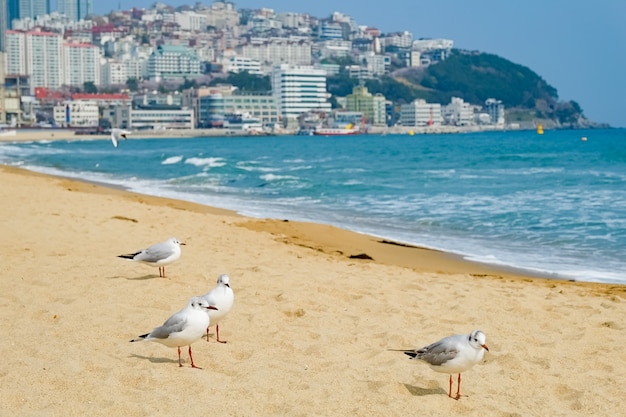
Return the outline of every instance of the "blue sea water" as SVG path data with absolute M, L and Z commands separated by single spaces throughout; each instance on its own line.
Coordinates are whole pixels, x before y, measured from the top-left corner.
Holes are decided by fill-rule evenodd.
M 109 140 L 81 140 L 0 144 L 0 163 L 46 173 L 121 186 L 140 193 L 175 198 L 233 210 L 247 216 L 309 221 L 323 223 L 404 243 L 453 252 L 471 260 L 525 269 L 531 272 L 575 280 L 626 284 L 626 130 L 622 129 L 547 131 L 543 136 L 531 131 L 493 132 L 437 135 L 367 135 L 344 137 L 282 136 L 127 140 L 114 149 Z

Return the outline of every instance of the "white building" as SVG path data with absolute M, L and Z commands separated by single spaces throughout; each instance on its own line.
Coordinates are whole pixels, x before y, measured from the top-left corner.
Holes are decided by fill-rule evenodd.
M 197 13 L 192 11 L 185 11 L 181 12 L 175 12 L 175 22 L 180 26 L 181 30 L 195 32 L 206 31 L 208 20 L 206 15 Z
M 382 41 L 385 47 L 394 46 L 400 48 L 411 48 L 413 43 L 413 37 L 411 33 L 407 31 L 400 32 L 392 33 L 388 34 L 383 37 Z
M 505 120 L 504 107 L 502 101 L 491 98 L 486 100 L 485 105 L 487 112 L 489 115 L 491 124 L 502 126 L 505 124 Z
M 239 45 L 235 48 L 237 55 L 259 61 L 263 65 L 268 65 L 272 67 L 276 65 L 286 64 L 293 65 L 311 65 L 312 59 L 311 49 L 312 45 L 310 40 L 302 37 L 282 38 L 259 38 L 250 37 L 242 39 L 243 43 Z
M 281 117 L 287 121 L 296 118 L 303 113 L 311 111 L 328 112 L 331 110 L 331 105 L 328 101 L 328 96 L 326 84 L 326 73 L 323 69 L 318 69 L 308 66 L 291 66 L 286 64 L 274 67 L 271 77 L 272 88 L 273 94 L 276 99 Z
M 407 104 L 401 105 L 400 116 L 399 123 L 403 126 L 440 126 L 443 121 L 441 105 L 437 103 L 427 103 L 425 100 L 419 99 Z
M 92 82 L 97 86 L 101 84 L 100 50 L 96 45 L 81 43 L 65 43 L 63 47 L 63 71 L 64 79 L 63 83 L 66 85 L 82 87 L 85 82 Z
M 194 77 L 201 74 L 201 65 L 196 53 L 191 49 L 183 46 L 173 45 L 163 45 L 157 47 L 148 60 L 148 78 L 159 81 L 163 79 L 174 78 Z
M 446 39 L 421 39 L 413 41 L 412 49 L 421 53 L 420 61 L 421 65 L 428 65 L 433 62 L 443 61 L 449 56 L 453 47 L 453 41 Z
M 315 45 L 319 50 L 320 58 L 341 57 L 348 57 L 352 49 L 352 41 L 336 40 L 328 40 L 326 41 L 319 42 Z
M 222 61 L 223 68 L 223 72 L 227 73 L 230 72 L 237 73 L 246 71 L 250 74 L 258 75 L 262 75 L 260 62 L 251 58 L 235 56 L 230 56 Z
M 447 124 L 458 126 L 467 126 L 475 124 L 474 119 L 474 111 L 473 106 L 469 103 L 464 102 L 463 98 L 452 97 L 451 102 L 443 108 L 443 117 Z
M 166 110 L 134 109 L 130 111 L 130 128 L 139 130 L 146 129 L 162 130 L 179 129 L 193 129 L 195 125 L 194 109 Z
M 134 78 L 140 80 L 147 78 L 148 74 L 148 59 L 142 58 L 130 58 L 123 61 L 125 66 L 127 78 Z
M 93 101 L 69 101 L 53 107 L 53 115 L 55 122 L 58 126 L 65 127 L 97 127 L 99 120 L 99 109 L 97 103 Z
M 119 60 L 113 60 L 109 59 L 104 62 L 101 67 L 101 85 L 105 86 L 125 84 L 128 78 L 126 67 L 123 61 Z
M 7 50 L 7 59 L 6 66 L 8 74 L 30 75 L 30 86 L 32 91 L 37 87 L 59 88 L 65 81 L 62 74 L 63 66 L 63 40 L 62 35 L 54 33 L 36 30 L 26 32 L 10 30 L 6 32 Z
M 286 12 L 284 13 L 279 13 L 276 15 L 276 19 L 279 20 L 284 28 L 305 29 L 310 32 L 311 22 L 311 16 L 303 13 Z
M 419 51 L 445 50 L 451 50 L 454 44 L 453 40 L 443 39 L 419 39 L 414 41 L 413 40 L 412 48 Z
M 368 52 L 370 53 L 363 54 L 359 56 L 359 61 L 363 63 L 367 68 L 370 73 L 375 76 L 379 76 L 383 75 L 388 72 L 391 64 L 391 60 L 389 56 L 382 55 L 376 54 L 373 52 Z
M 239 25 L 240 17 L 239 12 L 237 11 L 233 2 L 214 1 L 209 7 L 198 9 L 196 13 L 204 14 L 207 18 L 207 25 L 220 30 L 236 27 Z

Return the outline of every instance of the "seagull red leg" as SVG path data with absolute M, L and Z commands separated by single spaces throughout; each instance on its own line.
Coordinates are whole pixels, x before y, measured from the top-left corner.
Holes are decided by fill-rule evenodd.
M 459 372 L 458 376 L 458 380 L 457 389 L 456 399 L 459 400 L 461 396 L 460 391 L 461 379 L 461 375 Z
M 196 366 L 193 360 L 192 353 L 192 349 L 190 344 L 189 346 L 189 355 L 191 362 L 191 363 L 192 368 L 203 369 L 197 366 Z
M 221 341 L 219 338 L 219 325 L 216 325 L 216 333 L 217 341 L 221 343 L 226 343 L 226 341 Z
M 206 332 L 206 341 L 209 342 L 209 327 L 207 327 Z
M 449 397 L 452 398 L 452 389 L 453 381 L 452 374 L 450 374 L 449 377 Z
M 179 363 L 179 367 L 182 367 L 183 366 L 181 362 L 181 349 L 179 345 L 178 347 L 178 351 Z

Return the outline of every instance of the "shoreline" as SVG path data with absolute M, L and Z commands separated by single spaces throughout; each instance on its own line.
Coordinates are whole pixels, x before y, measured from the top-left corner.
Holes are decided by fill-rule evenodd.
M 0 378 L 3 388 L 2 415 L 198 415 L 208 410 L 219 415 L 286 416 L 382 414 L 402 417 L 415 414 L 480 416 L 543 415 L 619 415 L 626 365 L 623 318 L 626 313 L 626 286 L 564 281 L 484 270 L 478 265 L 435 251 L 380 242 L 375 238 L 324 225 L 243 217 L 233 212 L 194 203 L 145 195 L 1 165 L 0 222 L 3 232 L 0 312 L 4 325 L 0 348 L 9 355 L 0 365 Z M 193 344 L 193 357 L 200 369 L 192 369 L 184 346 L 183 367 L 179 369 L 176 350 L 151 342 L 128 343 L 185 306 L 190 297 L 210 291 L 220 273 L 228 273 L 235 296 L 234 308 L 220 324 L 220 337 L 229 343 L 216 343 L 214 326 L 209 344 L 203 339 Z M 452 334 L 468 333 L 475 328 L 485 331 L 489 350 L 482 362 L 463 374 L 463 398 L 456 402 L 448 398 L 448 377 L 389 349 L 418 348 Z M 166 278 L 160 278 L 157 269 L 116 257 L 173 236 L 186 243 L 180 261 L 167 266 Z M 350 257 L 365 253 L 375 260 Z
M 389 238 L 381 237 L 374 235 L 366 235 L 371 240 L 376 238 L 382 241 L 386 239 L 390 240 L 389 244 L 394 244 L 399 247 L 404 246 L 413 247 L 419 250 L 430 250 L 434 252 L 440 252 L 455 263 L 462 262 L 476 265 L 480 270 L 475 274 L 492 275 L 497 274 L 525 276 L 544 279 L 557 280 L 576 282 L 597 282 L 603 284 L 610 284 L 623 285 L 622 283 L 601 279 L 586 281 L 578 279 L 574 276 L 562 275 L 557 272 L 546 270 L 534 269 L 530 267 L 507 265 L 500 263 L 490 263 L 489 260 L 477 259 L 472 259 L 471 255 L 463 254 L 459 252 L 452 252 L 435 247 L 431 247 L 417 243 L 411 243 L 400 241 L 394 241 L 393 237 Z M 122 185 L 109 184 L 95 180 L 78 179 L 73 177 L 60 174 L 44 173 L 47 175 L 54 175 L 71 180 L 87 181 L 100 186 L 112 188 L 121 188 L 131 192 L 130 190 Z M 406 264 L 406 261 L 402 260 L 404 266 L 420 268 L 420 266 L 413 263 Z M 91 139 L 105 140 L 109 140 L 108 136 L 95 136 Z M 462 267 L 456 267 L 454 271 L 459 272 L 465 271 Z M 363 233 L 349 229 L 344 229 L 350 232 L 358 234 Z M 57 136 L 55 140 L 66 140 Z M 135 137 L 135 139 L 143 139 L 143 137 Z M 395 263 L 387 261 L 387 265 Z M 280 222 L 286 219 L 276 219 Z M 335 227 L 341 228 L 341 225 L 335 225 Z M 26 136 L 21 139 L 28 137 L 30 140 L 31 136 Z M 169 131 L 161 131 L 166 134 Z M 168 135 L 162 138 L 170 138 Z M 366 253 L 365 256 L 372 256 Z M 320 223 L 320 225 L 325 225 L 325 223 Z M 304 223 L 308 220 L 302 220 Z
M 106 189 L 123 193 L 134 198 L 141 196 L 149 200 L 154 204 L 173 206 L 205 212 L 225 214 L 238 217 L 245 221 L 239 225 L 254 231 L 269 233 L 279 239 L 283 236 L 291 236 L 283 242 L 351 259 L 359 259 L 369 262 L 412 269 L 418 272 L 431 272 L 447 274 L 467 273 L 471 276 L 492 276 L 498 278 L 536 279 L 569 282 L 587 282 L 561 277 L 555 274 L 542 273 L 512 266 L 492 264 L 469 260 L 461 255 L 441 250 L 401 242 L 357 232 L 327 224 L 283 219 L 247 217 L 232 210 L 206 205 L 189 201 L 138 193 L 121 186 L 89 180 L 83 180 L 71 177 L 42 173 L 18 167 L 0 165 L 0 171 L 7 171 L 25 175 L 39 175 L 96 187 L 98 194 L 106 193 Z M 614 283 L 597 283 L 609 285 L 621 285 Z M 86 188 L 73 184 L 78 189 Z
M 163 130 L 133 131 L 126 140 L 141 139 L 165 139 L 210 137 L 237 137 L 260 136 L 296 136 L 298 131 L 283 131 L 258 135 L 246 134 L 226 129 L 186 129 L 182 130 Z M 448 126 L 424 127 L 396 127 L 376 127 L 360 135 L 410 135 L 437 134 L 449 134 L 483 132 L 514 131 L 534 131 L 534 129 L 492 127 L 488 126 L 472 126 L 468 127 Z M 0 135 L 0 143 L 7 142 L 48 141 L 59 140 L 110 140 L 110 134 L 76 134 L 76 130 L 61 128 L 55 129 L 14 129 L 16 133 L 9 135 Z M 606 129 L 620 129 L 608 127 Z M 593 128 L 579 129 L 588 130 Z

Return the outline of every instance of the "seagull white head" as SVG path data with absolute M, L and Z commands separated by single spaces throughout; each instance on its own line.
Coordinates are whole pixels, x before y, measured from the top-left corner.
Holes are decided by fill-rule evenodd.
M 200 296 L 195 296 L 189 301 L 189 305 L 191 308 L 207 312 L 207 314 L 209 310 L 218 310 L 218 308 L 212 305 L 210 305 L 208 301 L 204 298 Z
M 469 344 L 476 349 L 484 349 L 489 352 L 488 346 L 486 344 L 486 335 L 480 330 L 473 330 L 469 335 Z
M 179 240 L 175 237 L 171 237 L 171 238 L 167 240 L 172 244 L 179 245 L 187 245 Z
M 230 285 L 229 283 L 230 279 L 228 275 L 227 274 L 223 274 L 219 276 L 217 281 L 217 285 L 221 285 L 220 284 L 230 287 Z

